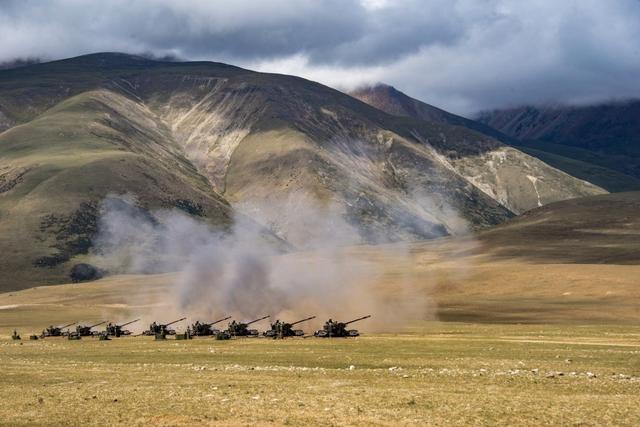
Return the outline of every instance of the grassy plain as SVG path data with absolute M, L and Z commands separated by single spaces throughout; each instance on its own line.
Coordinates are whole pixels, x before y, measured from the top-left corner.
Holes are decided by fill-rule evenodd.
M 266 339 L 241 339 L 223 342 L 205 338 L 191 340 L 158 342 L 143 336 L 102 341 L 92 338 L 72 342 L 61 338 L 16 342 L 4 337 L 0 340 L 0 361 L 3 371 L 0 392 L 0 420 L 7 425 L 212 425 L 546 425 L 639 425 L 640 413 L 636 398 L 640 393 L 640 326 L 487 325 L 430 322 L 419 325 L 402 334 L 376 334 L 353 339 L 293 339 L 281 341 Z
M 31 341 L 25 338 L 47 325 L 76 320 L 126 319 L 165 308 L 153 306 L 154 297 L 164 295 L 173 275 L 111 277 L 97 282 L 43 287 L 0 295 L 0 365 L 3 371 L 0 393 L 0 420 L 7 425 L 384 425 L 632 425 L 640 424 L 640 327 L 638 323 L 638 265 L 534 264 L 512 260 L 499 261 L 451 254 L 442 248 L 438 256 L 420 244 L 409 250 L 412 256 L 395 259 L 372 248 L 350 249 L 367 258 L 383 257 L 389 271 L 381 279 L 382 288 L 391 287 L 397 275 L 412 264 L 411 279 L 433 294 L 435 317 L 451 321 L 417 322 L 395 334 L 374 333 L 367 322 L 358 325 L 364 333 L 359 339 L 293 339 L 287 340 L 241 339 L 224 342 L 206 338 L 182 341 L 157 342 L 146 337 L 129 337 L 106 342 L 91 338 L 74 341 L 59 338 Z M 24 335 L 21 342 L 11 341 L 9 336 L 14 327 Z
M 174 280 L 174 275 L 112 276 L 95 282 L 42 287 L 0 294 L 0 423 L 8 425 L 363 425 L 563 425 L 640 425 L 640 322 L 640 302 L 637 219 L 633 194 L 594 199 L 586 208 L 574 209 L 570 201 L 551 210 L 545 208 L 471 240 L 453 239 L 404 245 L 348 248 L 344 257 L 357 263 L 363 259 L 384 267 L 371 285 L 383 298 L 401 286 L 431 297 L 431 321 L 392 325 L 394 334 L 375 332 L 375 319 L 390 318 L 402 313 L 377 311 L 372 319 L 357 325 L 364 335 L 356 339 L 293 339 L 282 341 L 249 338 L 222 342 L 209 339 L 158 342 L 139 336 L 109 341 L 52 339 L 30 341 L 25 338 L 50 324 L 108 319 L 121 321 L 142 317 L 136 331 L 154 318 L 195 313 L 174 313 L 164 298 Z M 312 253 L 294 253 L 282 258 L 301 266 L 324 261 Z M 24 336 L 20 343 L 9 339 L 14 327 Z

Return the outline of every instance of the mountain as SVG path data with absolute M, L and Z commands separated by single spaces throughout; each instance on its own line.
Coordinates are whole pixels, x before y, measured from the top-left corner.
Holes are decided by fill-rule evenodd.
M 519 140 L 523 149 L 546 153 L 547 158 L 552 165 L 555 157 L 569 158 L 598 168 L 617 172 L 617 179 L 625 178 L 608 187 L 611 191 L 640 190 L 640 99 L 621 102 L 614 102 L 588 106 L 526 106 L 501 110 L 486 111 L 479 114 L 477 120 Z
M 520 259 L 535 263 L 562 263 L 640 265 L 640 217 L 636 214 L 640 208 L 640 192 L 624 192 L 573 199 L 553 203 L 527 212 L 496 227 L 482 231 L 476 236 L 483 252 L 502 259 Z
M 24 124 L 15 126 L 0 135 L 0 246 L 3 252 L 0 287 L 15 289 L 38 283 L 56 283 L 68 280 L 68 272 L 75 257 L 87 254 L 96 233 L 101 201 L 110 194 L 134 194 L 140 205 L 147 209 L 178 208 L 196 216 L 210 219 L 216 224 L 230 226 L 233 211 L 226 200 L 212 190 L 206 179 L 181 155 L 166 126 L 141 105 L 125 97 L 106 90 L 91 90 L 68 98 Z
M 392 115 L 402 116 L 465 127 L 485 134 L 514 147 L 566 173 L 612 192 L 620 192 L 640 190 L 640 180 L 628 174 L 626 167 L 617 167 L 616 162 L 623 160 L 619 157 L 606 160 L 600 155 L 577 147 L 550 145 L 537 141 L 520 140 L 528 135 L 513 131 L 510 125 L 503 129 L 501 119 L 509 121 L 509 118 L 497 118 L 494 122 L 489 118 L 492 114 L 501 115 L 500 111 L 482 113 L 477 121 L 455 115 L 410 97 L 394 88 L 383 83 L 374 86 L 364 87 L 349 93 L 353 96 Z M 592 118 L 586 118 L 587 123 Z M 584 130 L 587 135 L 589 130 Z
M 515 214 L 558 200 L 602 193 L 600 188 L 574 178 L 488 136 L 463 127 L 391 115 L 331 88 L 293 76 L 259 73 L 223 64 L 207 62 L 165 62 L 117 53 L 102 53 L 0 71 L 0 245 L 7 254 L 0 269 L 0 287 L 11 290 L 39 283 L 57 283 L 64 279 L 73 265 L 89 255 L 99 222 L 101 201 L 110 194 L 129 194 L 144 211 L 174 208 L 227 230 L 237 214 L 249 216 L 295 246 L 303 249 L 314 230 L 326 239 L 339 239 L 352 232 L 348 243 L 427 239 L 501 223 Z M 335 227 L 343 220 L 348 227 Z
M 431 105 L 413 98 L 398 90 L 392 86 L 381 83 L 371 86 L 364 86 L 349 92 L 350 95 L 389 114 L 396 116 L 408 117 L 433 122 L 465 127 L 479 132 L 492 137 L 502 142 L 509 143 L 515 142 L 515 138 L 509 136 L 486 124 L 453 114 Z

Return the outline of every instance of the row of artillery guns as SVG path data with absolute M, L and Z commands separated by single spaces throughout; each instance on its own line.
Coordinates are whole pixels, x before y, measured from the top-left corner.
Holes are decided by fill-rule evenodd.
M 336 322 L 330 319 L 324 324 L 323 329 L 316 331 L 313 335 L 320 338 L 341 337 L 356 337 L 360 335 L 358 330 L 354 329 L 348 329 L 347 326 L 351 324 L 372 317 L 368 315 L 345 322 Z M 316 318 L 316 316 L 311 316 L 291 323 L 278 320 L 270 325 L 270 329 L 261 334 L 266 337 L 276 338 L 297 337 L 303 337 L 305 334 L 302 329 L 295 329 L 294 326 L 299 324 Z M 257 330 L 247 328 L 251 324 L 270 317 L 266 316 L 246 323 L 241 323 L 231 322 L 228 329 L 215 334 L 217 339 L 229 339 L 232 337 L 244 336 L 253 337 L 260 336 Z
M 70 339 L 80 339 L 81 337 L 96 336 L 103 337 L 114 336 L 118 337 L 132 334 L 131 332 L 123 328 L 141 319 L 135 319 L 135 320 L 121 324 L 108 323 L 104 331 L 100 332 L 93 329 L 93 328 L 104 324 L 108 321 L 103 321 L 90 325 L 81 325 L 77 322 L 73 322 L 65 325 L 57 326 L 51 325 L 43 330 L 40 336 L 34 335 L 30 337 L 32 340 L 50 337 L 67 337 Z M 68 328 L 74 325 L 77 325 L 75 331 Z
M 149 325 L 149 329 L 144 331 L 139 335 L 154 336 L 158 339 L 165 339 L 167 335 L 174 335 L 181 339 L 197 336 L 213 336 L 217 339 L 224 340 L 236 337 L 257 337 L 261 335 L 257 329 L 250 328 L 251 325 L 271 317 L 267 315 L 248 322 L 238 322 L 234 320 L 229 323 L 227 329 L 223 330 L 215 329 L 215 325 L 231 318 L 231 315 L 208 323 L 197 321 L 188 328 L 186 332 L 178 337 L 175 330 L 170 326 L 186 319 L 186 316 L 164 324 L 154 322 Z M 108 322 L 103 321 L 90 325 L 77 325 L 75 331 L 65 329 L 78 323 L 74 322 L 60 326 L 51 326 L 45 329 L 40 336 L 32 335 L 31 339 L 66 336 L 70 339 L 78 339 L 89 336 L 99 336 L 101 340 L 113 337 L 130 336 L 132 333 L 124 327 L 141 320 L 137 319 L 121 324 L 108 323 L 104 331 L 100 332 L 92 329 Z M 313 336 L 322 338 L 339 337 L 359 337 L 359 331 L 355 329 L 349 329 L 348 325 L 372 317 L 368 315 L 345 322 L 339 322 L 329 319 L 320 330 L 316 331 Z M 270 324 L 270 329 L 262 333 L 262 336 L 274 338 L 301 337 L 305 335 L 303 329 L 294 329 L 296 325 L 317 318 L 312 316 L 289 323 L 278 320 Z
M 189 339 L 195 336 L 213 336 L 219 340 L 226 340 L 236 337 L 257 337 L 261 335 L 257 329 L 249 328 L 253 324 L 271 317 L 267 315 L 247 322 L 238 322 L 234 320 L 230 322 L 225 330 L 216 329 L 215 325 L 231 318 L 230 315 L 211 322 L 203 322 L 197 321 L 187 328 L 186 332 L 178 335 L 170 326 L 185 319 L 184 317 L 165 324 L 161 324 L 154 322 L 150 325 L 148 330 L 144 331 L 141 335 L 154 336 L 158 339 L 166 339 L 166 335 L 175 335 L 177 339 Z M 315 332 L 314 337 L 359 337 L 359 331 L 355 329 L 348 329 L 347 325 L 372 317 L 368 315 L 346 322 L 336 322 L 331 319 L 327 321 L 322 329 Z M 270 329 L 262 333 L 262 336 L 274 338 L 301 337 L 305 335 L 303 329 L 295 329 L 294 326 L 316 318 L 316 316 L 311 316 L 291 323 L 278 320 L 270 324 Z

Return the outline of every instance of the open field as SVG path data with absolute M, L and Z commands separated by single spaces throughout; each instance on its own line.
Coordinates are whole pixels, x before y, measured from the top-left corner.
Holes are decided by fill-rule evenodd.
M 640 393 L 640 266 L 637 259 L 638 237 L 634 194 L 593 199 L 587 207 L 605 219 L 590 225 L 570 207 L 577 201 L 543 209 L 470 239 L 449 239 L 400 245 L 351 247 L 340 257 L 361 266 L 363 260 L 379 268 L 374 275 L 354 276 L 354 280 L 374 278 L 365 288 L 384 303 L 401 289 L 430 298 L 422 319 L 406 323 L 392 321 L 400 312 L 389 307 L 371 311 L 373 318 L 357 325 L 364 335 L 356 339 L 291 339 L 283 341 L 264 339 L 241 339 L 222 342 L 211 339 L 157 342 L 145 337 L 130 337 L 104 342 L 89 337 L 78 341 L 54 338 L 30 342 L 27 338 L 50 324 L 143 318 L 132 330 L 137 333 L 151 321 L 188 316 L 190 323 L 202 314 L 177 310 L 172 290 L 178 274 L 111 276 L 95 282 L 42 287 L 0 294 L 0 363 L 4 371 L 0 391 L 0 421 L 10 425 L 66 424 L 178 425 L 209 424 L 236 425 L 552 425 L 639 425 L 640 417 L 637 397 Z M 321 272 L 327 260 L 313 253 L 292 253 L 273 261 L 272 268 L 288 263 Z M 604 217 L 616 200 L 619 219 Z M 24 336 L 21 343 L 9 340 L 14 327 Z M 324 315 L 305 306 L 297 315 Z M 321 325 L 308 322 L 307 332 Z M 357 289 L 362 283 L 342 283 Z M 343 316 L 367 314 L 353 311 Z
M 638 265 L 536 264 L 513 260 L 497 261 L 467 253 L 458 246 L 440 245 L 439 253 L 427 250 L 433 244 L 417 244 L 408 250 L 411 256 L 395 258 L 373 246 L 348 250 L 388 266 L 378 285 L 391 290 L 398 275 L 413 280 L 411 286 L 430 293 L 433 303 L 432 317 L 455 322 L 424 321 L 392 326 L 402 333 L 376 333 L 374 321 L 357 324 L 365 335 L 356 339 L 291 339 L 279 342 L 268 339 L 241 339 L 223 342 L 208 338 L 161 342 L 145 337 L 130 337 L 104 342 L 91 337 L 74 342 L 59 337 L 30 342 L 27 336 L 52 323 L 143 317 L 134 332 L 153 319 L 150 313 L 173 313 L 170 307 L 161 305 L 175 275 L 117 276 L 90 283 L 42 287 L 0 295 L 0 363 L 3 368 L 3 385 L 0 389 L 0 419 L 11 425 L 66 424 L 179 425 L 208 424 L 237 425 L 411 425 L 639 425 L 640 409 L 635 402 L 640 391 L 640 327 L 638 323 Z M 8 339 L 14 327 L 24 336 L 20 343 Z M 295 254 L 298 262 L 313 255 Z M 379 311 L 373 317 L 389 316 Z
M 147 337 L 115 339 L 107 342 L 91 338 L 75 341 L 57 338 L 34 341 L 13 342 L 4 337 L 0 341 L 0 362 L 3 368 L 3 385 L 0 389 L 0 419 L 8 425 L 63 424 L 67 425 L 118 424 L 188 425 L 201 424 L 247 425 L 388 425 L 638 425 L 640 418 L 637 396 L 640 392 L 640 326 L 480 325 L 433 322 L 421 324 L 404 334 L 367 336 L 354 339 L 293 339 L 282 341 L 266 339 L 241 339 L 223 342 L 205 338 L 183 341 L 157 342 Z

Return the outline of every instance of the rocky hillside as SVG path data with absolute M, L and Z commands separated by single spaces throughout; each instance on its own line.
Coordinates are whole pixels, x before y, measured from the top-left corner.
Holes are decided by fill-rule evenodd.
M 576 106 L 525 106 L 516 108 L 483 112 L 476 118 L 481 122 L 522 141 L 522 146 L 556 155 L 567 157 L 622 173 L 632 184 L 620 190 L 640 189 L 640 111 L 640 101 L 635 101 L 619 102 L 580 107 Z
M 291 76 L 257 73 L 224 64 L 160 62 L 123 54 L 98 54 L 0 71 L 0 248 L 13 255 L 3 262 L 0 287 L 7 289 L 63 280 L 74 263 L 88 252 L 95 234 L 100 201 L 108 194 L 130 194 L 143 209 L 176 208 L 224 229 L 230 225 L 234 211 L 246 214 L 295 246 L 304 248 L 311 232 L 338 239 L 349 233 L 348 243 L 431 238 L 501 223 L 515 213 L 558 200 L 600 193 L 604 190 L 565 174 L 490 137 L 463 127 L 390 115 L 352 97 L 319 84 Z
M 410 97 L 394 88 L 383 83 L 351 92 L 351 95 L 390 114 L 464 127 L 477 131 L 501 141 L 570 175 L 584 180 L 612 192 L 640 190 L 640 180 L 628 173 L 633 174 L 633 159 L 629 165 L 624 162 L 631 154 L 614 155 L 615 151 L 606 143 L 596 152 L 580 147 L 581 143 L 579 137 L 573 139 L 572 145 L 552 144 L 525 139 L 533 136 L 534 123 L 538 118 L 541 124 L 562 123 L 562 118 L 558 122 L 550 117 L 542 117 L 542 112 L 530 113 L 536 109 L 528 108 L 482 113 L 478 121 L 455 115 Z M 592 134 L 588 127 L 582 131 L 586 140 L 599 138 L 599 132 Z M 597 123 L 601 119 L 594 116 L 581 119 L 587 124 L 592 120 Z M 600 125 L 605 130 L 608 126 L 606 121 Z
M 439 123 L 465 127 L 479 132 L 492 137 L 502 142 L 509 143 L 514 142 L 515 139 L 483 123 L 450 113 L 446 111 L 411 97 L 389 85 L 381 83 L 371 86 L 365 86 L 349 92 L 350 95 L 389 114 L 397 116 L 407 117 Z

